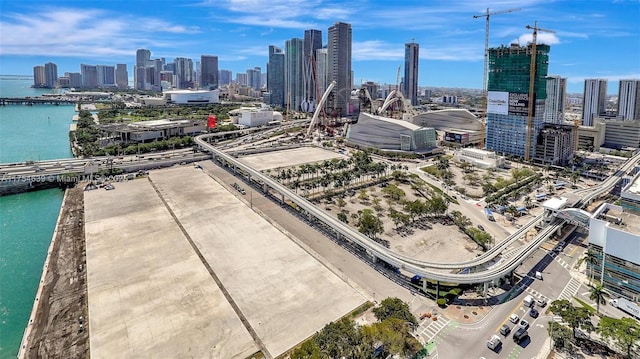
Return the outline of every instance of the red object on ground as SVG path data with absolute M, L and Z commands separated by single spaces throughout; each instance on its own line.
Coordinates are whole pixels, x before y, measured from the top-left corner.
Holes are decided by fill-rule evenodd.
M 210 115 L 209 114 L 208 119 L 207 127 L 211 129 L 212 128 L 216 128 L 216 117 L 214 115 Z

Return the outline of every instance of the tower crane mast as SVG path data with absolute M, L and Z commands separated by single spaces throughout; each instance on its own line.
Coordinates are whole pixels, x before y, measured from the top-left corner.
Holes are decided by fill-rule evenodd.
M 531 133 L 532 130 L 533 114 L 535 106 L 535 91 L 536 69 L 537 45 L 537 32 L 540 31 L 550 33 L 555 33 L 555 31 L 539 28 L 537 26 L 537 20 L 533 27 L 528 25 L 525 27 L 528 29 L 533 30 L 531 48 L 530 76 L 529 81 L 529 90 L 528 113 L 526 136 L 525 161 L 530 161 Z
M 516 8 L 510 9 L 490 12 L 488 7 L 485 14 L 478 15 L 474 15 L 473 18 L 479 18 L 483 17 L 486 19 L 485 30 L 485 40 L 484 57 L 483 80 L 483 108 L 485 111 L 485 116 L 487 112 L 487 100 L 488 60 L 488 45 L 489 39 L 490 17 L 494 15 L 509 13 L 522 10 L 521 8 Z M 481 147 L 484 147 L 485 136 L 483 132 L 481 142 Z

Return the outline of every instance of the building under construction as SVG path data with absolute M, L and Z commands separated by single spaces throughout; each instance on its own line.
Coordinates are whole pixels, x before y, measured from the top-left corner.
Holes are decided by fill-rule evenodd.
M 524 158 L 526 151 L 526 144 L 531 143 L 530 150 L 531 158 L 535 158 L 536 144 L 536 138 L 544 124 L 544 117 L 548 63 L 548 54 L 551 48 L 547 45 L 536 45 L 536 52 L 534 84 L 534 98 L 530 99 L 529 93 L 532 50 L 531 44 L 524 47 L 514 44 L 508 47 L 504 46 L 489 49 L 489 69 L 487 91 L 486 148 L 499 153 Z M 528 109 L 530 100 L 535 101 L 533 109 L 530 138 L 527 142 Z

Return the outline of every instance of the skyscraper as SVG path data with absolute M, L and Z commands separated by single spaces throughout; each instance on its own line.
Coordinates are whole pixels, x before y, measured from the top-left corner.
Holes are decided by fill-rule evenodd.
M 273 45 L 269 45 L 269 54 L 267 68 L 267 87 L 270 94 L 270 104 L 277 106 L 284 107 L 285 101 L 285 56 L 281 49 Z
M 193 87 L 194 83 L 193 75 L 194 71 L 193 66 L 193 61 L 188 58 L 179 57 L 174 59 L 175 67 L 175 74 L 177 78 L 177 85 L 176 83 L 178 89 L 187 89 Z
M 94 89 L 98 87 L 98 77 L 97 66 L 91 65 L 81 64 L 81 78 L 82 88 L 89 89 Z
M 403 94 L 406 99 L 410 101 L 411 105 L 418 105 L 418 77 L 419 55 L 419 44 L 413 42 L 405 44 L 404 78 L 404 85 Z
M 218 65 L 218 57 L 209 55 L 201 55 L 201 75 L 200 86 L 203 88 L 214 89 L 218 88 L 219 84 Z
M 49 62 L 44 65 L 45 87 L 50 88 L 55 88 L 57 84 L 58 79 L 57 66 L 55 63 Z
M 328 101 L 328 106 L 334 109 L 338 115 L 347 116 L 350 112 L 348 106 L 350 97 L 352 80 L 351 81 L 352 72 L 351 68 L 352 50 L 352 30 L 350 24 L 340 22 L 336 22 L 333 26 L 329 27 L 328 32 L 328 82 L 336 81 L 336 85 L 332 91 L 332 101 Z
M 635 79 L 633 80 L 620 80 L 619 83 L 618 109 L 617 114 L 618 118 L 625 120 L 640 120 L 640 80 Z
M 317 76 L 316 80 L 316 84 L 319 90 L 318 92 L 321 97 L 323 95 L 329 84 L 327 79 L 328 77 L 328 51 L 326 47 L 316 50 L 316 74 Z
M 145 90 L 145 81 L 146 83 L 145 74 L 145 69 L 150 58 L 151 54 L 150 50 L 144 49 L 138 49 L 136 52 L 136 64 L 134 70 L 134 88 L 138 90 Z
M 532 47 L 529 43 L 525 48 L 513 43 L 510 47 L 489 48 L 489 64 L 487 106 L 486 141 L 487 149 L 524 158 L 526 153 L 529 101 L 535 101 L 529 143 L 529 152 L 530 158 L 535 158 L 535 140 L 543 125 L 544 106 L 546 97 L 546 80 L 548 68 L 548 54 L 551 48 L 547 45 L 537 45 L 534 81 L 534 98 L 529 98 L 530 70 Z
M 261 80 L 261 68 L 259 67 L 255 67 L 252 69 L 248 69 L 247 72 L 248 86 L 255 90 L 259 90 L 260 89 L 262 85 Z
M 300 110 L 304 96 L 303 58 L 303 40 L 298 38 L 292 38 L 291 40 L 287 40 L 285 44 L 285 103 L 288 108 L 294 111 Z
M 107 65 L 96 65 L 97 75 L 97 83 L 99 88 L 106 87 L 115 87 L 115 67 Z
M 115 74 L 115 78 L 116 86 L 120 89 L 127 89 L 128 87 L 128 76 L 127 65 L 125 64 L 117 64 L 116 67 Z
M 219 84 L 220 86 L 225 85 L 227 85 L 231 83 L 232 75 L 232 71 L 222 69 L 224 70 L 219 70 Z
M 545 104 L 544 121 L 545 123 L 562 124 L 564 116 L 564 100 L 566 93 L 566 79 L 559 76 L 547 76 L 546 90 L 547 96 Z
M 304 35 L 304 43 L 303 62 L 304 70 L 303 74 L 304 78 L 304 99 L 310 103 L 309 110 L 311 111 L 315 105 L 316 97 L 321 96 L 320 90 L 316 85 L 317 70 L 316 61 L 316 50 L 322 48 L 322 32 L 319 30 L 310 29 L 312 30 L 305 30 Z
M 599 115 L 605 112 L 605 107 L 607 84 L 607 79 L 585 79 L 583 106 L 583 125 L 588 126 L 593 126 L 594 117 Z
M 45 70 L 44 66 L 39 65 L 33 67 L 34 78 L 34 82 L 33 87 L 39 88 L 41 87 L 45 87 L 46 85 L 45 74 Z

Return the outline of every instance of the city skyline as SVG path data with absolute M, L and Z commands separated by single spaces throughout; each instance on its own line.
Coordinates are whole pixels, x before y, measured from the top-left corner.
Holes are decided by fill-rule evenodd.
M 584 79 L 601 78 L 608 80 L 607 94 L 616 94 L 619 79 L 640 79 L 640 25 L 636 20 L 640 5 L 637 1 L 592 1 L 585 5 L 576 1 L 462 1 L 454 4 L 438 0 L 427 5 L 417 2 L 406 2 L 401 5 L 389 4 L 379 1 L 355 1 L 347 7 L 340 1 L 214 1 L 153 3 L 148 1 L 129 1 L 126 13 L 120 10 L 122 3 L 98 1 L 85 5 L 75 1 L 64 1 L 53 4 L 45 1 L 15 2 L 0 0 L 3 10 L 0 16 L 0 67 L 2 74 L 30 75 L 34 66 L 50 62 L 58 64 L 58 73 L 78 72 L 81 64 L 106 64 L 127 63 L 132 78 L 137 48 L 150 49 L 153 58 L 187 57 L 196 61 L 203 55 L 219 56 L 219 68 L 241 73 L 256 67 L 267 68 L 269 44 L 283 49 L 287 39 L 304 37 L 304 30 L 317 29 L 323 33 L 322 45 L 327 46 L 327 29 L 338 21 L 351 24 L 353 37 L 352 64 L 355 85 L 368 81 L 392 84 L 396 82 L 397 67 L 404 63 L 404 44 L 415 41 L 420 47 L 418 86 L 423 87 L 459 87 L 482 89 L 485 18 L 474 19 L 472 15 L 482 15 L 488 6 L 491 12 L 521 7 L 517 12 L 492 16 L 489 46 L 495 47 L 517 41 L 524 45 L 532 33 L 524 27 L 537 21 L 539 27 L 557 31 L 553 34 L 539 32 L 538 39 L 551 45 L 549 74 L 567 77 L 567 93 L 583 92 Z

